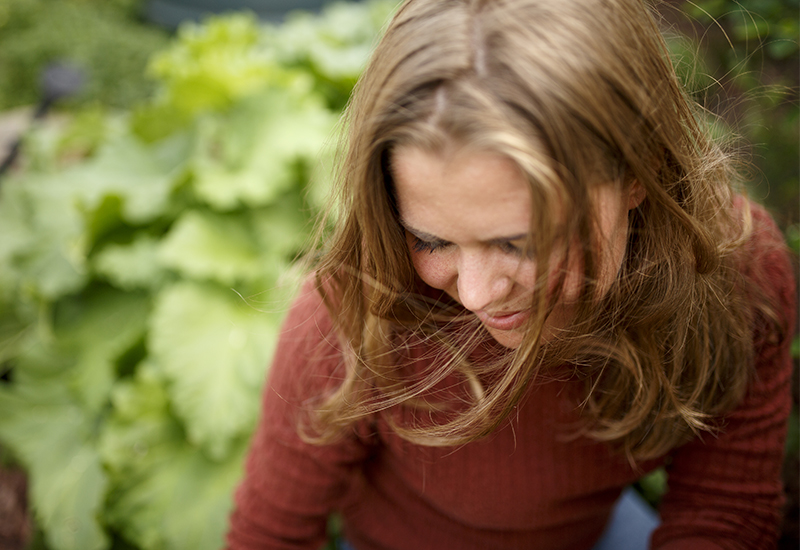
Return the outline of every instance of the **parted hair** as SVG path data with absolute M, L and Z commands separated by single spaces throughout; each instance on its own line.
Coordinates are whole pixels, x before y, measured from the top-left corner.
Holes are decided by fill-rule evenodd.
M 740 402 L 752 372 L 754 307 L 738 264 L 751 224 L 746 201 L 737 200 L 737 177 L 732 156 L 708 137 L 701 110 L 689 100 L 677 79 L 652 6 L 642 0 L 409 0 L 399 8 L 376 48 L 345 113 L 336 202 L 314 271 L 344 352 L 343 382 L 315 403 L 315 438 L 330 441 L 357 421 L 401 407 L 447 411 L 435 422 L 392 424 L 400 435 L 422 445 L 455 445 L 482 438 L 500 425 L 538 379 L 561 376 L 582 381 L 582 434 L 612 443 L 633 461 L 662 455 L 699 431 L 715 429 L 714 419 Z M 476 363 L 472 350 L 488 337 L 471 314 L 449 299 L 425 288 L 415 272 L 398 218 L 391 171 L 392 152 L 401 145 L 437 152 L 453 143 L 506 156 L 519 166 L 530 188 L 532 211 L 528 248 L 537 265 L 537 280 L 531 298 L 532 314 L 521 346 Z M 593 289 L 598 263 L 591 187 L 607 181 L 642 185 L 646 198 L 630 212 L 627 251 L 616 280 L 601 297 Z M 540 334 L 560 294 L 543 291 L 558 240 L 576 243 L 584 280 L 570 324 L 545 341 Z M 448 351 L 448 358 L 429 371 L 407 375 L 403 347 L 420 340 Z M 470 391 L 452 410 L 425 397 L 447 377 L 461 378 Z

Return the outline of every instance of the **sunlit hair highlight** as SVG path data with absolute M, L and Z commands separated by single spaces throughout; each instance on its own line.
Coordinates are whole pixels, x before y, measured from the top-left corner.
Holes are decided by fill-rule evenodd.
M 660 456 L 698 431 L 715 428 L 713 419 L 739 402 L 751 373 L 753 312 L 737 267 L 737 255 L 750 232 L 750 215 L 743 200 L 734 205 L 735 175 L 730 157 L 708 139 L 676 78 L 649 6 L 638 0 L 410 0 L 399 9 L 358 85 L 345 116 L 345 149 L 339 164 L 335 230 L 321 242 L 323 254 L 313 267 L 343 349 L 344 383 L 315 403 L 314 439 L 329 442 L 357 421 L 382 413 L 401 436 L 421 445 L 456 445 L 483 437 L 502 423 L 537 378 L 577 378 L 585 382 L 582 401 L 585 434 L 612 443 L 633 460 Z M 533 209 L 529 245 L 538 266 L 527 337 L 516 351 L 497 350 L 473 360 L 487 337 L 473 315 L 419 281 L 410 259 L 393 196 L 392 155 L 398 146 L 413 146 L 436 154 L 453 145 L 505 155 L 518 165 L 530 186 Z M 629 241 L 624 263 L 613 285 L 601 298 L 596 295 L 595 223 L 590 189 L 611 182 L 624 186 L 639 182 L 647 197 L 629 216 Z M 539 336 L 557 297 L 545 292 L 550 263 L 558 241 L 578 242 L 585 278 L 572 324 L 545 342 Z M 418 349 L 433 350 L 428 372 L 413 371 Z M 398 407 L 427 412 L 419 423 L 395 412 Z M 454 377 L 462 381 L 466 391 L 445 384 Z M 560 221 L 551 213 L 570 212 Z

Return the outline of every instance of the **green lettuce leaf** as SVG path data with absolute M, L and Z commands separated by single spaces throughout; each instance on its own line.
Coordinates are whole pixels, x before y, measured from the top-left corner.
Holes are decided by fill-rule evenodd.
M 147 289 L 156 289 L 166 282 L 167 274 L 158 257 L 159 240 L 147 234 L 139 233 L 130 244 L 109 244 L 93 256 L 92 265 L 95 272 L 104 277 L 115 286 L 124 290 Z
M 271 357 L 279 326 L 278 316 L 257 311 L 231 290 L 223 290 L 218 287 L 181 281 L 167 288 L 157 297 L 155 310 L 150 319 L 149 346 L 153 360 L 162 368 L 169 383 L 170 398 L 176 413 L 186 425 L 189 442 L 205 449 L 211 458 L 219 460 L 229 456 L 234 440 L 251 431 L 257 419 L 260 393 L 267 365 Z
M 0 437 L 24 463 L 29 474 L 31 498 L 36 518 L 45 531 L 48 544 L 57 550 L 98 550 L 107 548 L 108 540 L 98 520 L 108 481 L 92 438 L 95 417 L 89 415 L 73 400 L 69 390 L 56 380 L 40 382 L 16 383 L 13 389 L 0 386 Z
M 108 195 L 121 198 L 121 214 L 124 221 L 134 224 L 141 224 L 150 222 L 167 211 L 171 194 L 175 185 L 180 182 L 183 169 L 190 150 L 184 136 L 177 136 L 173 139 L 151 145 L 145 144 L 130 135 L 125 134 L 102 147 L 94 159 L 57 177 L 58 183 L 75 194 L 75 201 L 85 209 L 94 210 Z
M 147 147 L 131 137 L 123 137 L 106 145 L 92 161 L 58 173 L 31 173 L 5 182 L 0 207 L 0 227 L 4 236 L 0 249 L 0 265 L 4 266 L 0 280 L 4 294 L 20 292 L 53 300 L 81 289 L 89 280 L 87 257 L 96 237 L 110 226 L 124 222 L 135 224 L 150 222 L 166 212 L 174 184 L 179 181 L 187 151 L 179 139 Z M 115 208 L 108 198 L 116 198 L 119 207 Z M 121 220 L 102 219 L 119 215 Z
M 207 120 L 193 164 L 195 176 L 194 188 L 198 196 L 215 209 L 230 210 L 241 206 L 258 207 L 272 203 L 287 190 L 304 182 L 298 180 L 298 164 L 311 165 L 325 142 L 330 137 L 336 117 L 325 107 L 320 98 L 303 89 L 272 89 L 267 92 L 239 103 L 223 118 Z
M 32 174 L 4 182 L 2 201 L 0 205 L 0 228 L 4 236 L 0 245 L 0 262 L 4 267 L 0 280 L 0 284 L 7 285 L 5 293 L 12 292 L 52 299 L 78 290 L 87 282 L 86 255 L 86 244 L 83 233 L 82 215 L 75 206 L 72 192 L 68 185 L 56 185 L 61 182 L 54 176 L 47 174 Z
M 230 105 L 233 101 L 251 94 L 262 88 L 282 70 L 273 61 L 255 47 L 260 33 L 254 16 L 247 14 L 234 14 L 228 16 L 211 19 L 203 25 L 189 24 L 182 26 L 179 31 L 179 39 L 168 49 L 154 56 L 149 67 L 151 75 L 159 79 L 163 85 L 162 92 L 167 103 L 189 115 L 204 111 L 221 109 Z
M 53 331 L 54 338 L 53 349 L 63 358 L 74 357 L 67 373 L 67 385 L 87 411 L 99 413 L 107 403 L 112 386 L 117 376 L 116 361 L 144 337 L 147 317 L 150 312 L 150 300 L 142 293 L 129 293 L 106 287 L 100 287 L 89 293 L 64 302 L 58 308 Z
M 364 3 L 335 3 L 325 7 L 321 15 L 299 12 L 289 15 L 282 25 L 268 29 L 264 34 L 264 43 L 277 52 L 277 56 L 284 64 L 304 68 L 314 74 L 324 89 L 328 84 L 338 92 L 332 103 L 337 107 L 341 106 L 364 68 L 380 30 L 399 2 L 389 0 Z
M 242 475 L 242 465 L 245 448 L 244 440 L 237 441 L 228 459 L 221 463 L 209 460 L 200 449 L 187 443 L 180 424 L 170 413 L 164 377 L 152 363 L 139 366 L 135 380 L 120 382 L 113 393 L 114 412 L 103 435 L 101 452 L 114 480 L 106 504 L 105 519 L 128 540 L 141 548 L 172 550 L 215 550 L 221 546 L 232 504 L 233 488 Z
M 158 252 L 158 258 L 162 265 L 173 269 L 185 277 L 204 280 L 213 280 L 226 285 L 230 285 L 259 278 L 262 274 L 262 267 L 259 261 L 259 251 L 244 217 L 240 215 L 222 215 L 207 211 L 189 210 L 180 217 L 160 245 Z

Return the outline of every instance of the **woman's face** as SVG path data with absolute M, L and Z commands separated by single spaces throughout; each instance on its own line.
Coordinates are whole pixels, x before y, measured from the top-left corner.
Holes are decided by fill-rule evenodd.
M 451 147 L 439 155 L 410 146 L 395 149 L 392 159 L 392 168 L 397 204 L 413 264 L 420 278 L 431 287 L 442 290 L 468 310 L 473 312 L 494 339 L 505 347 L 517 348 L 522 342 L 526 322 L 530 315 L 531 295 L 536 277 L 536 263 L 522 252 L 531 224 L 531 194 L 524 175 L 511 160 L 498 154 Z M 623 258 L 627 237 L 627 212 L 640 202 L 643 196 L 637 183 L 623 190 L 618 184 L 599 185 L 591 195 L 596 209 L 597 230 L 599 293 L 604 294 L 617 274 Z M 569 322 L 570 303 L 578 297 L 583 276 L 579 253 L 571 253 L 569 265 L 562 261 L 551 261 L 550 285 L 554 284 L 561 269 L 566 271 L 560 302 L 548 318 L 543 335 L 545 339 Z

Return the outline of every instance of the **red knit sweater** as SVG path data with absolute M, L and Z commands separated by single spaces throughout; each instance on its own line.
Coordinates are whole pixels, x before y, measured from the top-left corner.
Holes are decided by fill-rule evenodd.
M 603 530 L 615 501 L 624 487 L 663 463 L 669 471 L 669 491 L 660 510 L 663 523 L 652 536 L 653 549 L 773 548 L 777 537 L 782 499 L 780 476 L 790 395 L 791 363 L 787 344 L 760 344 L 755 375 L 743 404 L 726 419 L 723 433 L 700 437 L 664 457 L 632 468 L 625 458 L 612 453 L 605 444 L 584 438 L 570 438 L 579 419 L 577 394 L 569 381 L 538 384 L 505 425 L 487 439 L 456 448 L 429 448 L 407 443 L 392 432 L 383 420 L 357 426 L 349 438 L 333 446 L 315 446 L 304 443 L 296 434 L 301 405 L 335 382 L 342 363 L 327 311 L 316 292 L 306 289 L 288 316 L 264 395 L 263 418 L 253 440 L 244 479 L 238 491 L 227 542 L 229 550 L 317 549 L 324 543 L 327 517 L 334 510 L 341 510 L 347 537 L 356 549 L 591 549 Z M 776 303 L 787 326 L 793 326 L 795 297 L 791 265 L 774 224 L 762 210 L 755 208 L 756 231 L 753 238 L 752 260 L 762 267 L 757 283 Z

